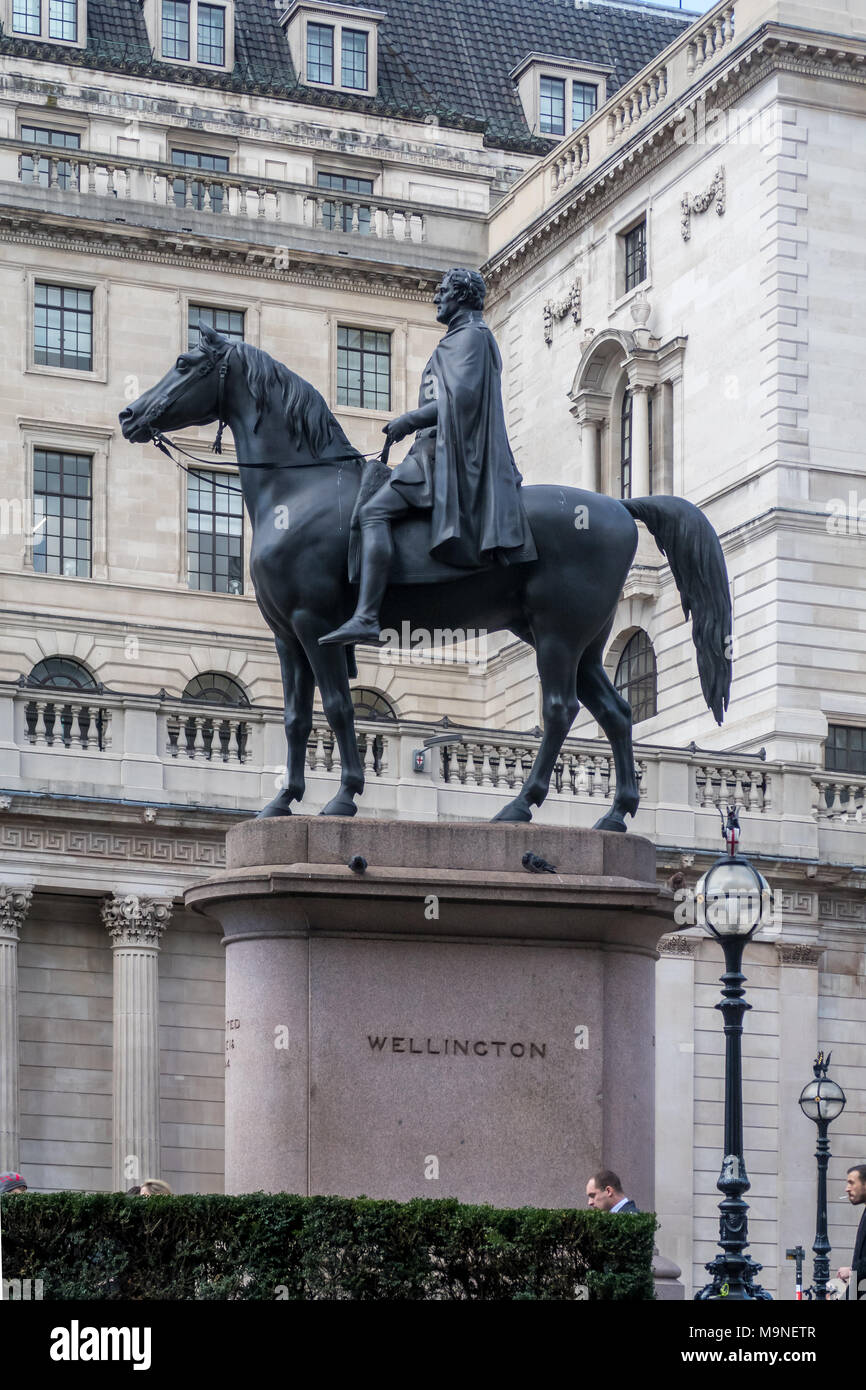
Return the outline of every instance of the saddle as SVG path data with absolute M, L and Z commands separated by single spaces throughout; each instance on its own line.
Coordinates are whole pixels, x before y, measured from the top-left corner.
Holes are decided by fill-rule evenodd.
M 413 510 L 392 525 L 394 552 L 388 585 L 407 585 L 448 582 L 463 578 L 494 567 L 493 563 L 471 568 L 460 568 L 432 558 L 430 552 L 431 511 Z M 391 476 L 391 469 L 377 458 L 366 461 L 363 468 L 361 485 L 350 522 L 348 573 L 350 582 L 358 583 L 360 578 L 361 556 L 361 542 L 359 514 L 361 508 Z

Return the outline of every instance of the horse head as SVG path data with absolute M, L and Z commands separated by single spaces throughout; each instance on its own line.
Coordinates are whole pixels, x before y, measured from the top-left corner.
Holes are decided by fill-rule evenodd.
M 229 356 L 234 345 L 219 332 L 200 322 L 199 326 L 201 337 L 199 345 L 181 354 L 159 382 L 124 409 L 119 416 L 124 437 L 133 442 L 147 442 L 157 434 L 190 426 L 206 425 L 222 418 L 222 397 Z

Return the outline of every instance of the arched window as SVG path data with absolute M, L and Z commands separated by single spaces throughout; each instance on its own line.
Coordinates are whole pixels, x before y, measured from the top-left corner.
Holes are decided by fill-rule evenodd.
M 95 678 L 86 666 L 75 658 L 61 657 L 50 657 L 39 662 L 31 671 L 28 683 L 56 689 L 87 690 L 94 690 L 98 687 Z
M 654 651 L 646 631 L 638 630 L 629 640 L 621 653 L 614 677 L 614 687 L 628 702 L 631 708 L 634 724 L 655 716 L 657 710 L 657 671 Z
M 381 719 L 396 720 L 398 716 L 396 707 L 380 692 L 372 688 L 356 687 L 351 690 L 351 694 L 355 717 L 359 719 Z
M 248 707 L 250 702 L 246 692 L 240 683 L 228 675 L 217 672 L 205 672 L 191 679 L 183 691 L 183 699 L 223 706 L 237 706 Z
M 622 498 L 631 498 L 632 444 L 632 397 L 630 392 L 626 390 L 623 397 L 620 422 L 620 494 Z

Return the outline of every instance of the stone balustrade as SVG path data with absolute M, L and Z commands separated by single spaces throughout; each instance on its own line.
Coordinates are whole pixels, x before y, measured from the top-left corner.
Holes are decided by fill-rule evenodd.
M 687 72 L 692 74 L 733 44 L 735 32 L 735 8 L 733 4 L 727 4 L 721 11 L 717 10 L 710 20 L 691 37 L 687 47 Z
M 107 691 L 50 691 L 0 682 L 0 794 L 14 807 L 16 793 L 46 792 L 65 796 L 98 794 L 153 807 L 193 805 L 253 815 L 285 782 L 285 740 L 282 709 L 251 706 L 242 709 Z M 773 762 L 753 754 L 695 751 L 638 743 L 634 752 L 642 799 L 634 829 L 664 845 L 692 846 L 714 853 L 719 845 L 720 809 L 733 800 L 742 807 L 750 853 L 853 864 L 862 863 L 866 778 L 827 772 L 816 766 Z M 367 783 L 360 814 L 435 819 L 490 819 L 516 793 L 530 768 L 540 742 L 539 733 L 475 729 L 417 721 L 358 720 L 357 731 Z M 606 740 L 569 737 L 555 764 L 548 799 L 535 816 L 541 823 L 591 825 L 600 818 L 617 789 L 613 760 Z M 308 743 L 306 811 L 316 812 L 330 799 L 340 770 L 339 748 L 321 713 L 317 713 Z
M 668 69 L 663 65 L 625 88 L 623 96 L 616 94 L 608 108 L 607 119 L 607 141 L 609 145 L 626 138 L 648 113 L 665 101 L 668 94 Z
M 428 213 L 416 204 L 369 195 L 348 197 L 336 191 L 313 189 L 305 185 L 244 175 L 210 171 L 92 151 L 64 149 L 4 138 L 0 142 L 0 180 L 25 186 L 40 186 L 70 205 L 81 198 L 115 199 L 118 205 L 113 221 L 135 221 L 132 205 L 211 215 L 223 221 L 258 220 L 271 224 L 285 224 L 340 236 L 368 236 L 374 239 L 421 243 L 428 239 Z

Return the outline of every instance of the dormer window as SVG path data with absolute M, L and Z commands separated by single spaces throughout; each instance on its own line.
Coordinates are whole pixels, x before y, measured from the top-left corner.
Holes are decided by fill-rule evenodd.
M 301 82 L 312 87 L 323 87 L 364 95 L 375 95 L 377 88 L 377 29 L 384 12 L 320 0 L 293 0 L 280 19 L 286 30 L 293 62 Z
M 163 0 L 145 0 L 145 15 L 149 34 L 155 41 L 156 57 L 167 63 L 193 65 L 227 72 L 234 66 L 234 0 Z
M 86 0 L 3 0 L 0 11 L 5 30 L 15 36 L 40 39 L 53 44 L 82 47 L 86 44 Z
M 604 103 L 607 93 L 607 79 L 614 69 L 605 66 L 531 53 L 510 75 L 516 83 L 527 122 L 533 134 L 561 139 L 576 129 Z

